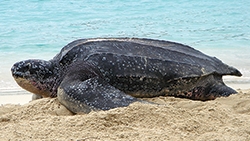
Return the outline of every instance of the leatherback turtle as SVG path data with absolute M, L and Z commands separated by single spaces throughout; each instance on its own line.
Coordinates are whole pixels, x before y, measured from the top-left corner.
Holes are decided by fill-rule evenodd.
M 92 38 L 90 39 L 82 39 L 76 40 L 63 47 L 60 53 L 56 55 L 53 59 L 48 61 L 32 59 L 15 63 L 11 69 L 13 76 L 18 84 L 23 88 L 35 94 L 45 97 L 58 97 L 58 100 L 71 111 L 75 113 L 87 113 L 93 110 L 108 110 L 114 108 L 127 106 L 143 97 L 168 96 L 173 96 L 205 101 L 215 99 L 216 97 L 225 96 L 236 93 L 236 91 L 226 86 L 222 80 L 222 75 L 229 75 L 242 76 L 238 70 L 223 63 L 217 58 L 208 56 L 193 48 L 179 43 L 161 40 L 133 38 Z

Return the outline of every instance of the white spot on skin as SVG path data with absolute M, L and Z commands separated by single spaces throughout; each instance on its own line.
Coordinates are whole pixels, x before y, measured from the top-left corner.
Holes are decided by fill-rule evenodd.
M 142 80 L 146 77 L 144 76 L 142 77 L 140 77 L 140 81 L 144 81 Z
M 202 73 L 205 73 L 205 68 L 201 68 Z

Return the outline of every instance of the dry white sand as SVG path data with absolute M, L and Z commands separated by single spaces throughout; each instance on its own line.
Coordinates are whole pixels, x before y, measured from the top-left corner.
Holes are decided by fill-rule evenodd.
M 237 141 L 241 140 L 250 140 L 250 90 L 239 91 L 239 94 L 233 95 L 223 98 L 217 98 L 216 100 L 204 102 L 170 97 L 161 97 L 146 99 L 160 104 L 159 105 L 135 103 L 127 107 L 114 109 L 107 111 L 92 112 L 85 115 L 74 115 L 59 103 L 57 99 L 46 98 L 30 102 L 23 105 L 7 104 L 0 106 L 0 140 L 77 140 L 81 141 L 86 140 L 217 140 L 215 141 L 233 140 Z

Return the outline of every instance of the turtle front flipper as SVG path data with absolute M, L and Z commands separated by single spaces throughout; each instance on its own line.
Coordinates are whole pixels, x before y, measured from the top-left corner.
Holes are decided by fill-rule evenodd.
M 58 97 L 59 101 L 71 111 L 74 113 L 88 113 L 92 110 L 107 110 L 118 107 L 123 107 L 127 106 L 132 103 L 138 101 L 137 99 L 133 97 L 128 95 L 121 91 L 110 85 L 101 78 L 99 76 L 95 76 L 95 77 L 82 81 L 78 79 L 74 80 L 67 80 L 63 81 L 58 89 Z

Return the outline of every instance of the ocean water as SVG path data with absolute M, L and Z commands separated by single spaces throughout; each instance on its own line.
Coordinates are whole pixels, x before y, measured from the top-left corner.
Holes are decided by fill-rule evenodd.
M 34 58 L 47 60 L 53 58 L 60 50 L 66 44 L 76 39 L 82 38 L 105 37 L 139 37 L 159 39 L 174 41 L 189 45 L 211 56 L 215 56 L 224 62 L 239 69 L 243 73 L 243 77 L 239 78 L 235 77 L 224 77 L 227 84 L 242 84 L 250 89 L 250 9 L 249 11 L 250 3 L 246 0 L 212 0 L 208 1 L 202 0 L 154 0 L 156 1 L 142 0 L 137 1 L 131 0 L 116 1 L 112 0 L 81 1 L 75 0 L 70 1 L 48 0 L 13 0 L 11 1 L 0 1 L 0 95 L 21 94 L 27 93 L 18 86 L 12 78 L 10 71 L 11 66 L 18 61 Z

